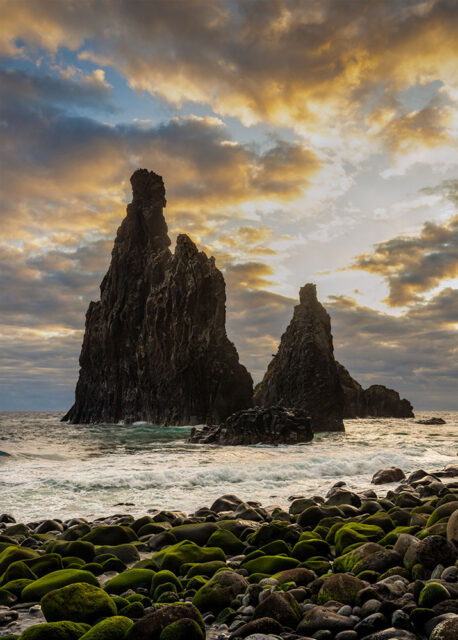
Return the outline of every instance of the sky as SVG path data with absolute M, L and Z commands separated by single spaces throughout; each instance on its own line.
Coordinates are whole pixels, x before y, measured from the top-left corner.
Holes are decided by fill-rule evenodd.
M 457 202 L 458 4 L 449 0 L 0 0 L 0 410 L 66 410 L 72 404 L 87 305 L 99 297 L 99 284 L 108 267 L 113 240 L 131 197 L 129 177 L 136 168 L 144 167 L 163 176 L 167 193 L 166 217 L 172 242 L 178 233 L 186 233 L 217 262 L 227 281 L 227 331 L 256 382 L 260 380 L 290 319 L 301 286 L 312 281 L 331 317 L 336 357 L 363 386 L 380 383 L 397 390 L 419 410 L 458 409 L 458 221 Z

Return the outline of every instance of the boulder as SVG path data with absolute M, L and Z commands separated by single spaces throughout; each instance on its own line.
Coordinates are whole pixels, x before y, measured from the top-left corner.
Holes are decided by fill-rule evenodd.
M 398 482 L 401 480 L 405 479 L 405 475 L 402 469 L 393 466 L 382 469 L 375 473 L 372 478 L 371 483 L 376 485 L 388 483 Z
M 164 185 L 161 176 L 140 168 L 131 177 L 133 198 L 117 234 L 110 267 L 102 282 L 100 301 L 90 303 L 86 316 L 86 328 L 80 359 L 80 372 L 73 406 L 62 420 L 74 423 L 110 422 L 146 420 L 155 424 L 183 425 L 208 423 L 218 424 L 233 412 L 252 405 L 252 378 L 240 363 L 235 346 L 227 338 L 225 327 L 225 282 L 214 261 L 198 249 L 187 235 L 178 236 L 174 255 L 169 249 L 170 241 L 163 210 L 166 204 Z
M 275 444 L 295 444 L 308 442 L 313 439 L 310 419 L 305 411 L 297 408 L 293 409 L 279 406 L 264 408 L 258 407 L 239 411 L 230 416 L 226 421 L 217 427 L 205 427 L 201 429 L 193 429 L 187 442 L 227 445 Z M 237 505 L 236 509 L 241 506 Z

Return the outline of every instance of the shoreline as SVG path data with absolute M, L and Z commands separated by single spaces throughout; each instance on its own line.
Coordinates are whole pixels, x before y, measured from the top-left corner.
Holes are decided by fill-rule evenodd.
M 224 640 L 258 633 L 260 637 L 291 639 L 312 637 L 324 640 L 390 640 L 436 640 L 434 627 L 448 631 L 458 620 L 458 467 L 450 464 L 447 469 L 431 474 L 419 469 L 401 482 L 393 482 L 385 495 L 385 483 L 355 494 L 339 481 L 324 495 L 312 498 L 293 496 L 288 509 L 263 506 L 254 500 L 244 502 L 229 494 L 190 514 L 159 509 L 138 519 L 123 512 L 88 522 L 79 517 L 63 522 L 51 519 L 28 524 L 8 522 L 9 516 L 0 516 L 0 637 L 29 638 L 26 628 L 39 623 L 37 640 L 49 637 L 51 619 L 54 626 L 71 621 L 75 638 L 97 638 L 157 638 L 172 624 L 175 636 L 165 634 L 163 638 Z M 106 604 L 94 613 L 75 613 L 75 598 L 82 598 L 89 610 L 98 596 Z M 61 592 L 66 598 L 57 606 L 54 601 Z M 141 635 L 145 624 L 153 635 Z

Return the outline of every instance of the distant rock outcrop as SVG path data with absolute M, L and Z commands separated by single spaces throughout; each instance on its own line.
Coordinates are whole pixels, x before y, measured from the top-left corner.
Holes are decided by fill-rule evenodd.
M 306 284 L 300 291 L 300 304 L 295 307 L 293 317 L 281 340 L 278 351 L 270 363 L 262 381 L 255 390 L 255 403 L 263 407 L 278 405 L 303 409 L 311 418 L 313 432 L 330 431 L 343 431 L 344 395 L 339 378 L 336 361 L 334 360 L 330 318 L 326 311 L 317 299 L 316 286 L 312 284 Z
M 80 359 L 80 372 L 74 405 L 63 419 L 76 423 L 135 421 L 143 420 L 158 424 L 178 425 L 193 424 L 218 424 L 235 411 L 252 405 L 252 378 L 240 363 L 235 346 L 227 338 L 225 327 L 225 282 L 213 259 L 198 250 L 187 235 L 178 236 L 175 253 L 171 254 L 167 225 L 162 212 L 166 202 L 162 177 L 141 168 L 132 175 L 133 200 L 117 233 L 109 269 L 101 284 L 101 298 L 99 302 L 91 302 L 86 317 L 86 329 Z
M 187 442 L 196 443 L 231 445 L 276 444 L 295 444 L 309 442 L 314 438 L 311 426 L 311 421 L 306 412 L 300 409 L 290 409 L 278 406 L 267 408 L 256 408 L 239 411 L 227 418 L 225 422 L 216 427 L 205 427 L 201 429 L 193 429 Z
M 337 364 L 338 371 L 341 385 L 345 395 L 344 412 L 343 418 L 347 419 L 356 418 L 376 417 L 383 418 L 387 417 L 402 418 L 409 418 L 414 417 L 413 408 L 409 401 L 405 399 L 401 399 L 399 393 L 382 385 L 373 385 L 365 389 L 355 380 L 351 376 L 346 368 L 338 362 Z

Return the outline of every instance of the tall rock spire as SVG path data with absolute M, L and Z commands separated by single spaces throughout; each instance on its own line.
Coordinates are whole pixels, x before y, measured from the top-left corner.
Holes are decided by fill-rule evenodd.
M 270 363 L 263 379 L 255 391 L 255 403 L 265 407 L 279 405 L 304 409 L 311 418 L 313 431 L 343 431 L 344 394 L 339 379 L 337 366 L 333 353 L 333 345 L 329 315 L 317 299 L 315 284 L 306 284 L 299 292 L 300 304 L 295 307 L 293 317 L 281 340 L 278 351 Z
M 91 302 L 86 315 L 86 328 L 80 359 L 80 373 L 73 406 L 63 419 L 76 423 L 132 421 L 146 420 L 158 424 L 180 425 L 221 422 L 234 411 L 250 406 L 252 397 L 252 379 L 244 366 L 240 364 L 235 346 L 227 338 L 225 327 L 225 282 L 213 259 L 200 252 L 187 235 L 178 235 L 175 253 L 171 253 L 167 226 L 163 213 L 166 202 L 164 185 L 161 176 L 140 168 L 130 177 L 134 196 L 116 236 L 110 267 L 101 284 L 101 298 L 99 302 Z

